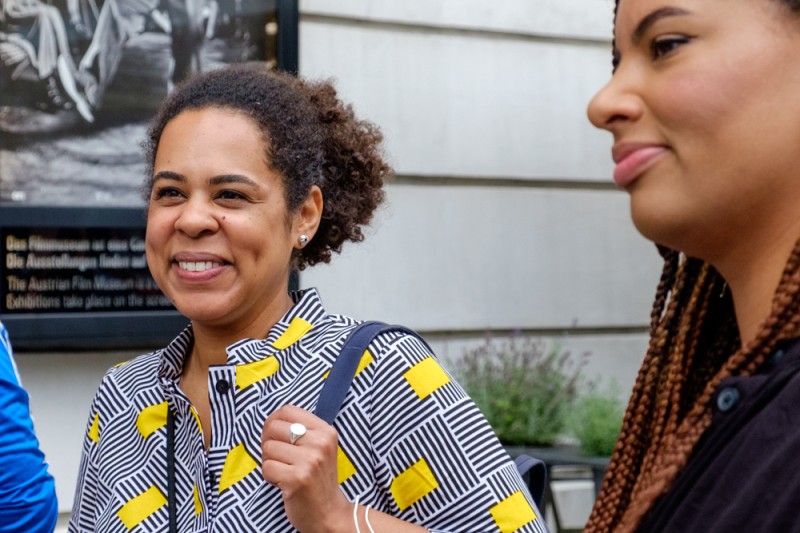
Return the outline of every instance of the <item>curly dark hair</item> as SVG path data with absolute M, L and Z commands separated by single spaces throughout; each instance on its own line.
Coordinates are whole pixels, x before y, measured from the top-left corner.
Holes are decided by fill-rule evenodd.
M 351 106 L 340 101 L 331 82 L 306 80 L 287 74 L 249 65 L 236 65 L 199 74 L 180 84 L 162 104 L 151 125 L 143 145 L 147 162 L 147 177 L 143 192 L 146 201 L 152 192 L 154 163 L 161 136 L 167 123 L 185 110 L 213 107 L 237 110 L 250 117 L 264 134 L 266 162 L 283 177 L 288 213 L 294 211 L 307 197 L 313 184 L 322 190 L 324 206 L 319 228 L 305 247 L 294 252 L 293 267 L 299 270 L 321 262 L 329 263 L 332 252 L 340 252 L 344 241 L 358 242 L 365 239 L 361 227 L 370 222 L 376 208 L 384 199 L 383 183 L 393 173 L 382 154 L 382 134 L 375 124 L 356 118 Z

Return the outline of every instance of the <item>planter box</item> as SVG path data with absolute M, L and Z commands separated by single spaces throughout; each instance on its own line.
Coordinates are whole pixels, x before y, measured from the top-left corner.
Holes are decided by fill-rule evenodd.
M 579 450 L 573 447 L 535 447 L 513 446 L 504 446 L 512 458 L 522 454 L 526 454 L 544 461 L 548 468 L 548 474 L 553 466 L 572 465 L 588 467 L 592 471 L 592 475 L 595 485 L 595 493 L 598 492 L 604 475 L 610 459 L 610 456 L 592 457 L 588 457 L 581 454 Z

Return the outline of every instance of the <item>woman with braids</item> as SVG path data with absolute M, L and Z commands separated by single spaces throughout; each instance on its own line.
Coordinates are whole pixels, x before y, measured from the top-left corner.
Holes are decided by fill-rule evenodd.
M 544 532 L 544 525 L 515 467 L 475 405 L 416 336 L 398 331 L 378 333 L 365 353 L 332 427 L 313 413 L 324 381 L 356 320 L 326 312 L 315 289 L 289 293 L 289 271 L 329 261 L 345 241 L 362 241 L 362 229 L 383 199 L 383 182 L 391 172 L 381 155 L 381 134 L 374 125 L 356 118 L 330 85 L 240 65 L 198 75 L 178 86 L 161 107 L 145 140 L 148 158 L 146 258 L 153 278 L 191 324 L 168 346 L 109 370 L 91 405 L 70 532 L 351 532 L 366 531 Z
M 614 181 L 630 194 L 632 218 L 639 232 L 656 243 L 665 261 L 651 317 L 651 339 L 600 494 L 589 520 L 586 532 L 800 532 L 800 408 L 800 166 L 795 152 L 800 140 L 800 8 L 798 0 L 618 0 L 615 13 L 614 70 L 611 80 L 592 100 L 587 111 L 593 124 L 613 134 Z

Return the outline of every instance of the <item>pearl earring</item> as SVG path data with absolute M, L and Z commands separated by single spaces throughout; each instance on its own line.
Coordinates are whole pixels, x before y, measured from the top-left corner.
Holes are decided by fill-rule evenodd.
M 299 236 L 298 240 L 301 247 L 305 246 L 307 244 L 308 240 L 308 239 L 307 235 L 303 234 Z

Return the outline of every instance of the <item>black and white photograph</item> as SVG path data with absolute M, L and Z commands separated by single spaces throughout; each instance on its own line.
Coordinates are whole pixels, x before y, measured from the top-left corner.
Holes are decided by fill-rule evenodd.
M 263 62 L 269 68 L 277 68 L 277 41 L 278 29 L 276 1 L 244 0 L 0 0 L 0 204 L 35 206 L 100 207 L 142 207 L 140 190 L 145 168 L 140 144 L 156 106 L 174 85 L 193 72 L 211 69 L 224 64 L 242 62 Z

